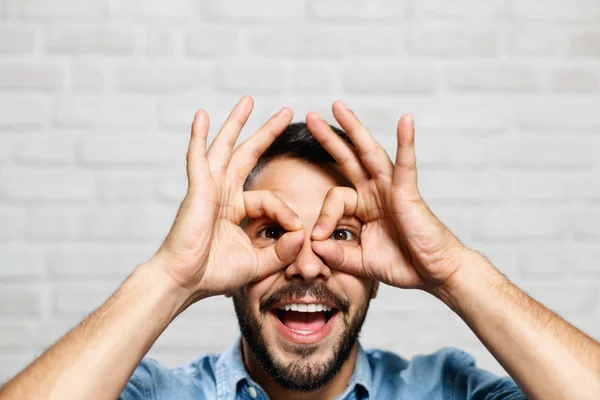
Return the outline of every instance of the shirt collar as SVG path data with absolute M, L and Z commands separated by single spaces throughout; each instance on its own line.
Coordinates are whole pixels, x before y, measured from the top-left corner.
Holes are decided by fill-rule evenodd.
M 241 335 L 238 335 L 233 344 L 228 350 L 221 354 L 216 364 L 216 375 L 217 396 L 219 400 L 232 400 L 236 398 L 238 384 L 245 379 L 249 383 L 260 386 L 253 381 L 246 368 L 242 354 Z M 359 342 L 358 342 L 355 367 L 347 389 L 337 398 L 342 399 L 346 397 L 349 393 L 356 389 L 357 385 L 362 387 L 367 394 L 371 392 L 372 385 L 371 376 L 371 367 L 367 355 Z

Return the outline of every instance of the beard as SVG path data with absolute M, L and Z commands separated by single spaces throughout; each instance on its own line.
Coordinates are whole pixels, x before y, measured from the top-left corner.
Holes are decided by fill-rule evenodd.
M 338 372 L 348 358 L 357 341 L 368 310 L 371 296 L 368 296 L 364 303 L 359 305 L 353 317 L 349 315 L 349 305 L 348 301 L 334 292 L 324 283 L 307 286 L 293 281 L 261 301 L 259 309 L 261 316 L 265 316 L 269 311 L 271 307 L 283 300 L 290 298 L 299 298 L 310 296 L 322 301 L 335 304 L 345 329 L 335 341 L 326 360 L 322 362 L 311 361 L 310 357 L 319 349 L 319 345 L 294 345 L 293 350 L 298 357 L 290 363 L 284 363 L 279 360 L 276 353 L 270 348 L 264 336 L 263 325 L 265 318 L 258 319 L 253 314 L 243 288 L 233 295 L 234 306 L 241 332 L 251 351 L 253 357 L 263 369 L 277 384 L 286 389 L 294 391 L 307 392 L 314 391 L 329 382 Z

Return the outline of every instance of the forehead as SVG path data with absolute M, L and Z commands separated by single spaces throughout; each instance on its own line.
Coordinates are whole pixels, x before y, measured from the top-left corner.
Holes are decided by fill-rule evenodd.
M 335 186 L 352 186 L 348 180 L 339 170 L 336 164 L 324 165 L 318 165 L 302 160 L 290 158 L 277 158 L 266 164 L 252 182 L 250 190 L 269 190 L 274 192 L 293 209 L 314 205 L 320 209 L 322 203 L 329 189 Z

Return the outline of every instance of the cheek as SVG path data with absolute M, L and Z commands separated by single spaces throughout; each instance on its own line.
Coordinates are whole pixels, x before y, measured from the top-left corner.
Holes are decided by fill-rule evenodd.
M 337 286 L 345 293 L 352 306 L 362 304 L 367 301 L 371 294 L 373 282 L 371 279 L 363 278 L 337 270 L 332 270 L 332 274 L 331 279 L 335 281 Z
M 249 305 L 252 311 L 257 314 L 259 313 L 259 308 L 261 300 L 265 297 L 272 292 L 272 289 L 278 280 L 282 273 L 275 273 L 262 280 L 247 285 L 246 290 L 247 298 L 249 302 Z

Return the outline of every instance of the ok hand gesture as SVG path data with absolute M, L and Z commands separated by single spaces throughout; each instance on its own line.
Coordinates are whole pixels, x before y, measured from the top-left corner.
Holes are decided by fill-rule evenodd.
M 365 276 L 396 287 L 433 289 L 445 283 L 459 268 L 464 258 L 466 248 L 459 241 L 429 209 L 420 195 L 417 184 L 416 160 L 414 146 L 414 127 L 412 117 L 408 115 L 401 116 L 397 128 L 398 147 L 395 165 L 350 109 L 340 102 L 333 104 L 334 117 L 348 134 L 355 149 L 332 131 L 328 124 L 315 113 L 307 115 L 307 124 L 314 136 L 335 159 L 343 172 L 353 184 L 355 188 L 333 187 L 327 195 L 312 233 L 312 249 L 322 257 L 329 266 L 357 275 Z M 342 246 L 334 240 L 328 239 L 334 230 L 338 220 L 344 215 L 356 215 L 363 223 L 359 247 Z
M 200 110 L 195 114 L 187 157 L 188 189 L 169 234 L 155 256 L 168 275 L 179 285 L 189 290 L 191 297 L 196 299 L 219 294 L 227 294 L 252 281 L 259 280 L 292 263 L 300 248 L 305 235 L 299 217 L 286 204 L 270 191 L 243 191 L 243 183 L 260 156 L 283 130 L 288 126 L 292 118 L 291 109 L 284 108 L 272 117 L 251 137 L 233 151 L 237 139 L 252 110 L 253 102 L 250 97 L 243 97 L 234 108 L 207 151 L 206 144 L 209 126 L 209 118 L 205 111 Z M 264 215 L 277 222 L 288 231 L 274 245 L 261 249 L 255 249 L 240 224 L 245 217 L 257 218 Z

